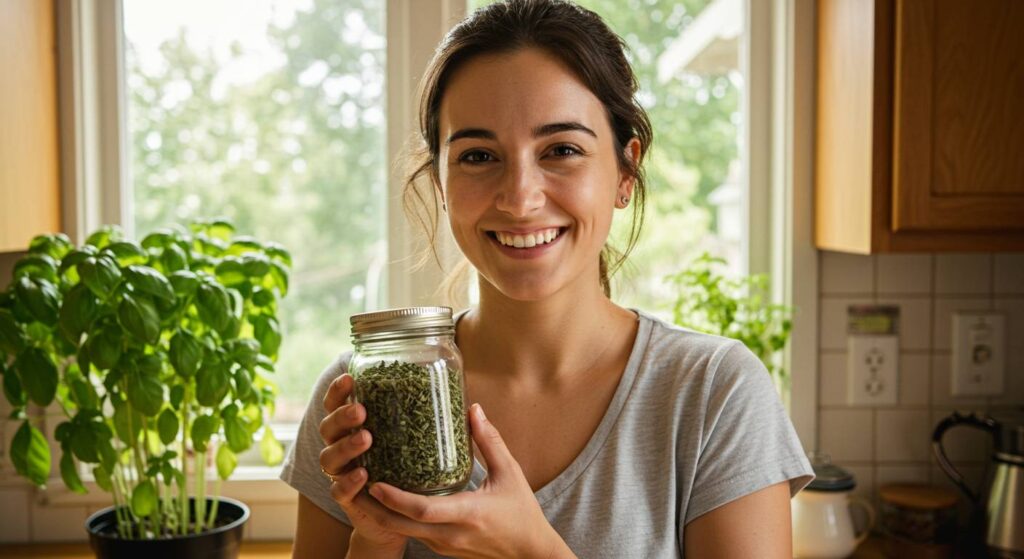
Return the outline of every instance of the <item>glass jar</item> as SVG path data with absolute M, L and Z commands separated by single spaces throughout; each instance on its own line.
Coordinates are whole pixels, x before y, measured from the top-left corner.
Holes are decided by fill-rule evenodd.
M 454 324 L 451 309 L 446 307 L 411 307 L 352 315 L 351 320 L 354 349 L 348 370 L 355 380 L 354 400 L 366 408 L 366 420 L 363 427 L 372 433 L 372 445 L 360 458 L 360 465 L 366 468 L 370 482 L 385 482 L 407 491 L 428 495 L 448 494 L 462 490 L 468 483 L 472 468 L 472 459 L 461 355 L 454 342 Z

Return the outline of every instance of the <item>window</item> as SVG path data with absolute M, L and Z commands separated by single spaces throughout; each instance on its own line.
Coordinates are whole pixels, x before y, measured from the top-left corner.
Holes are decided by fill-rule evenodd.
M 278 398 L 276 421 L 300 420 L 316 375 L 341 352 L 349 348 L 349 315 L 382 307 L 385 302 L 387 171 L 386 160 L 384 0 L 340 1 L 248 0 L 244 2 L 182 0 L 171 3 L 124 0 L 124 21 L 131 206 L 128 212 L 137 235 L 197 218 L 223 216 L 234 222 L 238 233 L 280 242 L 291 251 L 294 263 L 289 292 L 279 310 L 285 335 L 277 366 Z

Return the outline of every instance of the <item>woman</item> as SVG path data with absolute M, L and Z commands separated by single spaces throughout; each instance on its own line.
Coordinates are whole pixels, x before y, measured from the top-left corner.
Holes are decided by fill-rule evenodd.
M 429 175 L 457 243 L 479 276 L 480 303 L 457 321 L 456 340 L 463 354 L 472 434 L 478 453 L 469 491 L 442 497 L 422 497 L 382 483 L 366 488 L 366 472 L 352 461 L 374 444 L 369 433 L 359 429 L 367 413 L 361 405 L 345 403 L 353 387 L 344 356 L 322 374 L 281 477 L 301 492 L 294 554 L 298 557 L 570 557 L 791 557 L 789 498 L 810 480 L 810 469 L 762 364 L 739 342 L 673 327 L 646 314 L 619 307 L 609 299 L 608 269 L 615 266 L 606 243 L 614 211 L 633 207 L 637 225 L 642 219 L 644 184 L 641 164 L 652 139 L 646 115 L 633 99 L 637 86 L 620 41 L 595 14 L 559 0 L 511 0 L 481 9 L 448 33 L 426 74 L 420 112 L 425 159 L 406 186 L 422 173 Z

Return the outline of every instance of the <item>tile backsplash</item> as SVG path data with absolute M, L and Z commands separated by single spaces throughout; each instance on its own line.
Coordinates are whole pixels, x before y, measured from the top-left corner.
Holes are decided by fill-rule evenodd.
M 933 426 L 954 411 L 978 411 L 997 414 L 1024 410 L 1024 254 L 921 254 L 864 256 L 822 251 L 819 261 L 819 340 L 818 449 L 831 455 L 834 462 L 850 470 L 858 479 L 857 493 L 877 502 L 877 487 L 888 482 L 909 481 L 950 485 L 931 455 L 930 443 Z M 899 404 L 887 406 L 854 406 L 847 403 L 846 307 L 856 304 L 897 305 L 900 309 Z M 1004 393 L 997 397 L 954 398 L 950 393 L 952 317 L 955 310 L 987 310 L 1005 313 L 1007 354 Z M 990 448 L 988 437 L 979 431 L 960 428 L 948 432 L 944 441 L 950 458 L 970 481 L 976 483 L 983 478 Z

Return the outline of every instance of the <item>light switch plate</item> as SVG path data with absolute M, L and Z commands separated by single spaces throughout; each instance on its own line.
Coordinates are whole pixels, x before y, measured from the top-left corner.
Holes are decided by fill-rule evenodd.
M 898 401 L 898 379 L 899 337 L 895 335 L 850 335 L 848 339 L 848 362 L 847 366 L 848 386 L 848 403 L 852 405 L 895 405 Z
M 951 391 L 953 396 L 996 396 L 1002 394 L 1004 389 L 1005 359 L 1006 355 L 1005 338 L 1005 318 L 1001 313 L 960 311 L 953 314 L 952 367 Z

